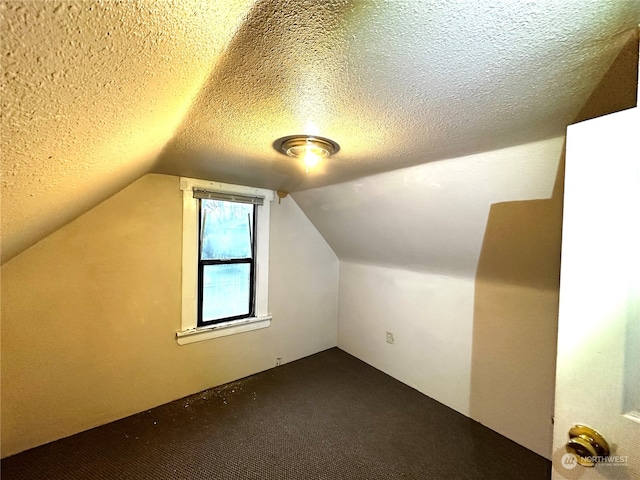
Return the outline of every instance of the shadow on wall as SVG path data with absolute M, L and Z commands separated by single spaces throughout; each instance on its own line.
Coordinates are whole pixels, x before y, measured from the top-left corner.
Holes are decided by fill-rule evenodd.
M 551 199 L 507 202 L 492 205 L 490 211 L 476 274 L 470 404 L 470 417 L 548 458 L 551 454 L 558 308 L 565 152 L 563 148 Z M 625 45 L 598 86 L 575 119 L 574 123 L 636 106 L 638 42 L 637 33 Z

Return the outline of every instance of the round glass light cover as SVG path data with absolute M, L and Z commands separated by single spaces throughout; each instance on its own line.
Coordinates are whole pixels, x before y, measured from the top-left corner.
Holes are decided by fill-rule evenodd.
M 293 136 L 282 137 L 274 142 L 273 147 L 278 151 L 292 157 L 301 157 L 310 152 L 325 158 L 338 151 L 340 148 L 338 144 L 328 139 L 321 137 L 305 135 L 291 135 Z
M 287 155 L 294 157 L 302 158 L 306 158 L 308 156 L 313 156 L 323 158 L 327 158 L 331 153 L 325 149 L 310 142 L 304 145 L 292 146 L 286 150 Z

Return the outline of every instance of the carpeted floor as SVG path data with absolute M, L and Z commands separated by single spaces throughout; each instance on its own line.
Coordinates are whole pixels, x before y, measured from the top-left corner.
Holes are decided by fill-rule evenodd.
M 1 464 L 2 480 L 105 479 L 157 480 L 170 479 L 248 479 L 265 480 L 350 479 L 354 480 L 411 479 L 465 480 L 470 479 L 546 480 L 550 478 L 550 462 L 336 348 L 147 411 L 4 459 Z

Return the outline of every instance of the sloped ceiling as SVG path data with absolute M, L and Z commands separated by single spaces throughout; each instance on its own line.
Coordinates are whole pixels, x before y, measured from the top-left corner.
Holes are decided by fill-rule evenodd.
M 250 0 L 217 2 L 203 1 L 156 1 L 26 1 L 1 2 L 2 121 L 2 257 L 5 261 L 129 184 L 150 170 L 164 146 L 169 141 L 252 4 Z
M 341 260 L 419 271 L 436 272 L 441 275 L 474 278 L 491 207 L 497 203 L 552 198 L 564 142 L 564 136 L 462 157 L 404 168 L 334 185 L 305 190 L 292 195 Z M 546 217 L 537 227 L 542 232 L 553 228 Z M 511 218 L 510 230 L 516 228 L 517 219 Z M 542 233 L 534 237 L 541 244 Z M 526 222 L 534 222 L 535 218 L 526 218 Z M 505 249 L 503 255 L 510 257 Z
M 640 21 L 639 0 L 556 0 L 506 1 L 384 0 L 156 1 L 127 2 L 82 0 L 41 2 L 2 1 L 2 260 L 7 260 L 148 171 L 153 171 L 293 191 L 351 180 L 363 175 L 562 135 Z M 279 137 L 296 133 L 322 134 L 340 143 L 341 151 L 307 176 L 299 165 L 273 151 L 271 143 Z

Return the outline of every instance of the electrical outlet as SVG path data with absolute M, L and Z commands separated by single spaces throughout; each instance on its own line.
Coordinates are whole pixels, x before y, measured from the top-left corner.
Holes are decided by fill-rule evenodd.
M 394 342 L 394 337 L 392 332 L 387 331 L 386 334 L 386 342 L 390 344 L 393 344 Z

